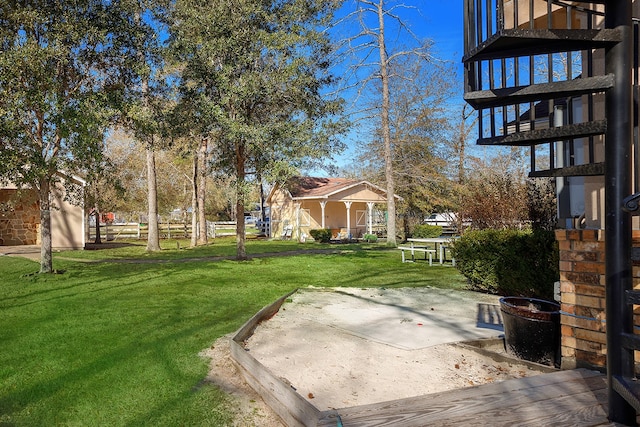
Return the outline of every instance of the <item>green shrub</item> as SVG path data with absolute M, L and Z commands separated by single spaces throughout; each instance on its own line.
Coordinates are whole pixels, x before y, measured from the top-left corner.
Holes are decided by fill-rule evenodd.
M 364 234 L 363 236 L 363 240 L 370 243 L 374 243 L 378 241 L 377 235 L 373 234 Z
M 443 227 L 441 226 L 426 224 L 416 225 L 412 233 L 412 237 L 417 238 L 432 238 L 441 236 L 443 231 Z
M 330 242 L 332 235 L 332 233 L 330 229 L 312 229 L 311 231 L 310 229 L 310 234 L 313 238 L 315 240 L 322 243 L 326 243 Z
M 553 283 L 559 279 L 558 252 L 553 231 L 541 230 L 530 231 L 487 229 L 467 232 L 453 245 L 452 253 L 456 260 L 456 267 L 468 280 L 470 287 L 474 290 L 501 295 L 533 297 L 548 299 L 553 299 Z

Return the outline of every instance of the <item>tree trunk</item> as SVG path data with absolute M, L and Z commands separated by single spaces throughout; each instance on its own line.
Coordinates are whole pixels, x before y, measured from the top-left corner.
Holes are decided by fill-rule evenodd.
M 202 138 L 198 155 L 198 179 L 199 181 L 197 189 L 198 207 L 198 214 L 200 226 L 198 241 L 199 244 L 207 244 L 208 240 L 207 235 L 207 231 L 205 211 L 206 185 L 207 163 L 208 138 Z
M 198 233 L 197 228 L 198 230 L 198 152 L 195 152 L 193 156 L 193 163 L 192 186 L 192 198 L 191 205 L 192 209 L 191 220 L 192 228 L 190 244 L 191 247 L 195 247 L 198 243 L 197 239 Z
M 95 226 L 95 238 L 94 243 L 97 244 L 102 244 L 101 237 L 100 217 L 100 213 L 98 204 L 96 203 L 94 208 Z
M 148 145 L 146 151 L 147 180 L 148 192 L 148 234 L 147 251 L 160 251 L 158 224 L 157 191 L 157 187 L 155 161 L 155 154 L 151 145 Z
M 47 177 L 40 180 L 39 196 L 40 210 L 40 226 L 41 250 L 40 273 L 53 273 L 52 258 L 52 245 L 50 203 L 50 183 Z
M 265 204 L 265 198 L 264 187 L 262 181 L 261 175 L 260 174 L 257 178 L 259 183 L 260 203 L 260 217 L 259 219 L 264 223 L 266 219 Z
M 245 242 L 246 239 L 245 234 L 244 208 L 245 190 L 245 151 L 244 142 L 240 142 L 236 149 L 236 171 L 237 175 L 236 190 L 236 221 L 237 225 L 236 229 L 237 253 L 237 260 L 247 260 Z
M 264 237 L 271 238 L 270 230 L 267 224 L 266 217 L 267 219 L 265 208 L 265 195 L 264 188 L 262 180 L 262 175 L 258 172 L 257 179 L 259 183 L 260 199 L 260 223 L 259 221 L 260 226 L 259 231 L 260 229 L 260 234 L 266 236 Z
M 458 213 L 456 219 L 456 223 L 457 233 L 462 234 L 463 232 L 463 219 L 464 213 L 460 208 L 462 205 L 461 192 L 466 180 L 465 166 L 466 160 L 466 146 L 468 138 L 472 128 L 476 124 L 477 119 L 469 126 L 465 125 L 467 120 L 475 111 L 466 112 L 469 104 L 465 104 L 462 110 L 459 128 L 458 142 L 455 147 L 458 160 L 457 182 L 458 186 L 458 198 L 457 202 L 458 208 Z
M 380 59 L 380 76 L 382 83 L 382 95 L 381 118 L 382 133 L 384 146 L 384 152 L 386 187 L 387 197 L 387 245 L 396 246 L 396 210 L 394 194 L 395 194 L 395 188 L 393 172 L 393 160 L 391 140 L 390 119 L 390 95 L 388 65 L 386 50 L 384 26 L 384 0 L 379 0 L 377 8 L 379 24 L 378 44 Z
M 465 164 L 465 145 L 464 129 L 465 125 L 463 120 L 460 126 L 460 133 L 458 147 L 458 184 L 462 185 L 464 184 L 465 176 L 464 164 Z
M 474 122 L 468 126 L 466 124 L 467 119 L 474 113 L 474 111 L 466 112 L 469 104 L 465 104 L 462 109 L 460 125 L 459 126 L 459 134 L 458 143 L 456 148 L 458 160 L 458 184 L 463 185 L 465 180 L 466 147 L 467 140 L 471 131 L 477 120 L 472 121 Z
M 405 237 L 410 237 L 410 221 L 409 216 L 406 212 L 403 216 L 402 214 L 402 222 L 403 230 Z

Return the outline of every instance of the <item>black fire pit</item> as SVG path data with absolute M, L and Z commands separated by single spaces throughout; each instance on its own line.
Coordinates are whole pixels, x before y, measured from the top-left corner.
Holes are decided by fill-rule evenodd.
M 542 364 L 559 366 L 560 362 L 560 305 L 554 302 L 532 298 L 520 297 L 502 297 L 500 303 L 504 328 L 506 349 L 509 354 L 522 359 Z

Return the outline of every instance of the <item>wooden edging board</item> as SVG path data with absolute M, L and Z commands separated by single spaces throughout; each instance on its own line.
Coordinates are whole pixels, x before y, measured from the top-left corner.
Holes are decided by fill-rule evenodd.
M 340 425 L 342 420 L 364 417 L 368 423 L 379 417 L 388 421 L 389 417 L 398 421 L 399 425 L 411 426 L 425 424 L 414 424 L 405 420 L 401 421 L 398 417 L 408 411 L 415 401 L 419 402 L 418 406 L 423 406 L 428 402 L 432 402 L 418 411 L 424 414 L 432 412 L 435 408 L 429 408 L 435 403 L 432 399 L 440 395 L 447 400 L 482 390 L 484 395 L 493 399 L 497 398 L 492 394 L 503 394 L 504 390 L 498 393 L 493 389 L 510 386 L 529 388 L 532 384 L 547 378 L 545 375 L 474 387 L 467 389 L 455 390 L 412 398 L 336 410 L 321 411 L 301 396 L 287 383 L 275 375 L 266 367 L 257 360 L 245 349 L 244 342 L 252 336 L 257 326 L 275 315 L 286 300 L 299 290 L 295 289 L 261 310 L 248 321 L 235 333 L 230 342 L 231 356 L 247 382 L 277 414 L 287 426 L 319 426 Z M 516 361 L 520 363 L 530 364 L 531 368 L 552 374 L 546 381 L 553 381 L 558 374 L 560 379 L 566 375 L 585 376 L 584 370 L 577 370 L 572 375 L 550 367 L 495 353 L 490 348 L 500 344 L 501 339 L 482 339 L 455 343 L 455 345 L 486 355 L 497 361 Z M 429 421 L 419 417 L 418 423 Z M 587 373 L 587 377 L 597 373 Z M 385 412 L 376 414 L 379 411 Z
M 257 391 L 266 403 L 274 410 L 287 426 L 316 426 L 320 416 L 320 411 L 295 391 L 291 386 L 275 375 L 267 368 L 253 357 L 244 347 L 244 342 L 252 335 L 259 323 L 268 319 L 277 313 L 284 301 L 298 290 L 294 290 L 261 310 L 242 326 L 231 339 L 231 357 L 238 366 L 248 384 Z

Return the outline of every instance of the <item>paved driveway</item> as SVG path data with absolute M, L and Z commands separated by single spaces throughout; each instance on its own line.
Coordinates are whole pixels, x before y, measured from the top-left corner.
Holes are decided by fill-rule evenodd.
M 19 256 L 38 261 L 40 260 L 40 246 L 36 245 L 23 245 L 19 246 L 0 246 L 0 256 Z

